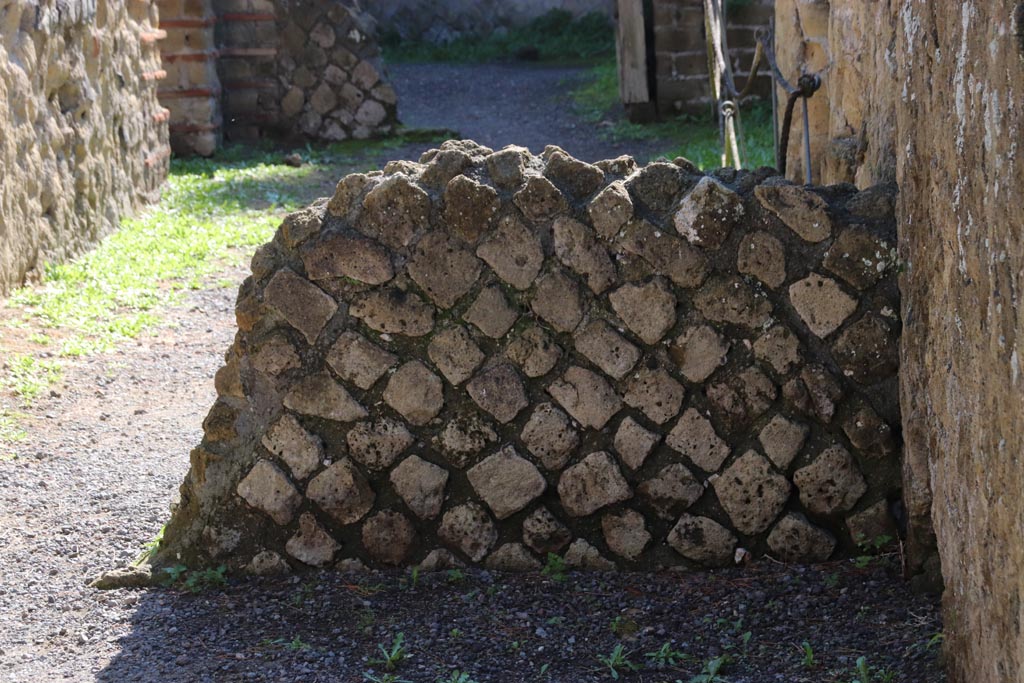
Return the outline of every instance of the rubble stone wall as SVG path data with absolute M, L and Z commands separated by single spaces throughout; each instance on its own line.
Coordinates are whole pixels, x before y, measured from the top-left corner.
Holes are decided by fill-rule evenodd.
M 218 69 L 222 86 L 226 138 L 231 139 L 250 139 L 267 135 L 336 141 L 352 138 L 363 139 L 391 132 L 397 121 L 395 91 L 386 79 L 372 19 L 353 2 L 341 0 L 213 0 L 219 19 L 217 31 L 220 56 Z
M 908 570 L 936 576 L 940 557 L 945 589 L 944 631 L 951 682 L 985 683 L 1024 680 L 1023 542 L 1024 412 L 1021 365 L 1024 318 L 1019 312 L 1024 273 L 1024 226 L 1014 192 L 1024 186 L 1024 171 L 1018 148 L 1024 136 L 1024 112 L 1019 104 L 1024 84 L 1024 7 L 1019 0 L 937 3 L 920 0 L 884 0 L 879 2 L 779 0 L 777 10 L 779 50 L 797 39 L 812 71 L 824 67 L 826 115 L 811 119 L 820 141 L 813 154 L 825 181 L 854 180 L 859 186 L 894 178 L 901 188 L 897 205 L 904 328 L 901 344 L 901 391 L 904 432 L 904 491 L 908 528 Z
M 803 188 L 762 172 L 702 173 L 683 159 L 638 168 L 628 156 L 590 166 L 551 146 L 539 158 L 516 146 L 495 152 L 471 142 L 448 142 L 416 162 L 392 162 L 381 172 L 346 176 L 333 196 L 287 218 L 272 241 L 258 250 L 237 302 L 238 334 L 216 379 L 218 394 L 156 562 L 223 563 L 259 573 L 302 567 L 417 564 L 430 569 L 468 562 L 508 570 L 537 570 L 550 552 L 563 555 L 568 566 L 593 569 L 716 566 L 767 553 L 788 562 L 820 561 L 857 552 L 854 540 L 895 534 L 888 504 L 899 498 L 898 315 L 891 189 Z
M 613 16 L 615 0 L 373 0 L 362 4 L 363 8 L 370 12 L 377 21 L 381 34 L 393 34 L 404 40 L 421 40 L 437 43 L 447 43 L 461 37 L 489 35 L 498 30 L 524 25 L 552 10 L 565 10 L 578 17 L 594 12 Z
M 80 253 L 116 227 L 120 217 L 155 197 L 168 169 L 167 112 L 157 101 L 156 88 L 164 73 L 160 68 L 156 8 L 152 3 L 139 0 L 0 0 L 0 295 L 39 273 L 47 263 L 59 262 Z

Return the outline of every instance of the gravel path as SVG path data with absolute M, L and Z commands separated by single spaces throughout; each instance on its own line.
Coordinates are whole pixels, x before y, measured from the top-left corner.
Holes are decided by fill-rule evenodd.
M 411 588 L 408 574 L 312 575 L 273 580 L 232 581 L 228 587 L 195 594 L 166 589 L 99 592 L 84 584 L 101 571 L 129 563 L 166 520 L 167 509 L 188 467 L 188 451 L 200 440 L 202 419 L 214 399 L 212 378 L 233 335 L 233 289 L 212 287 L 190 293 L 185 304 L 166 311 L 165 319 L 174 323 L 110 354 L 83 359 L 66 370 L 64 385 L 26 411 L 28 438 L 15 446 L 16 459 L 0 462 L 0 681 L 227 681 L 363 681 L 366 674 L 385 680 L 376 648 L 404 632 L 410 657 L 398 666 L 395 680 L 431 683 L 460 667 L 481 683 L 548 681 L 569 683 L 612 680 L 598 660 L 619 645 L 641 672 L 624 671 L 623 680 L 656 683 L 690 679 L 709 658 L 727 654 L 733 660 L 722 672 L 732 682 L 851 681 L 857 656 L 895 674 L 893 681 L 936 683 L 943 680 L 930 639 L 940 628 L 936 599 L 910 595 L 904 584 L 880 565 L 858 570 L 850 564 L 794 569 L 764 562 L 745 571 L 654 575 L 569 575 L 566 581 L 474 571 L 463 576 L 425 575 Z M 579 77 L 576 70 L 482 66 L 464 89 L 460 80 L 475 67 L 402 67 L 395 70 L 404 99 L 403 113 L 409 126 L 449 126 L 496 147 L 515 140 L 539 151 L 550 140 L 589 160 L 624 152 L 606 145 L 557 103 L 566 78 Z M 659 670 L 643 657 L 667 642 L 690 658 Z M 816 665 L 804 667 L 798 645 L 805 640 L 812 644 Z M 240 282 L 246 273 L 228 268 L 208 280 Z
M 609 142 L 601 137 L 599 126 L 572 115 L 570 91 L 586 77 L 586 70 L 580 68 L 514 64 L 467 65 L 463 64 L 401 64 L 388 67 L 399 97 L 399 115 L 404 125 L 415 128 L 448 128 L 456 130 L 464 137 L 497 149 L 509 144 L 524 146 L 539 154 L 547 144 L 556 143 L 572 155 L 590 162 L 629 153 L 642 162 L 670 147 L 670 143 L 659 140 Z

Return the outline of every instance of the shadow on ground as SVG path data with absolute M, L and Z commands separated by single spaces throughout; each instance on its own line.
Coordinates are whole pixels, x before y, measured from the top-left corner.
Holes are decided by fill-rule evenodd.
M 938 602 L 932 597 L 912 596 L 880 559 L 862 570 L 849 563 L 800 568 L 764 563 L 743 569 L 683 574 L 619 574 L 513 575 L 475 570 L 429 573 L 316 573 L 276 579 L 251 579 L 194 594 L 164 588 L 139 592 L 130 632 L 115 643 L 119 652 L 99 674 L 99 681 L 330 681 L 403 680 L 420 683 L 451 680 L 455 670 L 480 683 L 535 681 L 587 683 L 617 679 L 627 681 L 689 681 L 718 658 L 722 681 L 848 682 L 858 677 L 858 658 L 875 681 L 935 683 L 943 680 L 938 659 Z M 390 651 L 401 633 L 403 650 L 388 672 L 382 651 Z

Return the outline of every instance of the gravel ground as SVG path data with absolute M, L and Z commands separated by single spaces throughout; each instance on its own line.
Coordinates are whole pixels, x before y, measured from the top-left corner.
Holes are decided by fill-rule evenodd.
M 936 598 L 915 596 L 880 564 L 861 570 L 849 564 L 792 569 L 764 561 L 746 569 L 703 574 L 621 575 L 570 574 L 565 580 L 467 571 L 464 576 L 422 575 L 413 588 L 408 574 L 316 574 L 273 580 L 232 580 L 228 586 L 194 594 L 168 589 L 99 592 L 84 585 L 99 572 L 131 562 L 166 520 L 168 507 L 187 469 L 189 451 L 201 437 L 201 421 L 214 398 L 212 377 L 234 333 L 232 288 L 212 288 L 192 292 L 184 305 L 167 310 L 169 325 L 110 354 L 83 359 L 66 370 L 64 385 L 26 411 L 28 438 L 15 446 L 18 458 L 0 462 L 0 681 L 362 681 L 367 673 L 387 681 L 381 666 L 370 662 L 401 631 L 410 656 L 398 665 L 395 680 L 431 683 L 460 667 L 481 683 L 528 681 L 581 682 L 611 680 L 611 672 L 597 661 L 621 643 L 628 658 L 643 670 L 623 673 L 623 680 L 656 683 L 690 679 L 710 657 L 731 656 L 720 680 L 739 682 L 853 681 L 855 660 L 863 654 L 877 670 L 871 681 L 942 682 L 932 636 L 941 629 Z M 603 144 L 558 104 L 557 95 L 578 70 L 482 67 L 461 96 L 439 87 L 470 76 L 472 67 L 443 66 L 432 76 L 425 66 L 395 68 L 408 125 L 450 127 L 496 147 L 515 140 L 539 151 L 550 140 L 589 160 L 623 152 Z M 655 669 L 643 656 L 665 643 L 690 657 L 669 668 Z M 809 641 L 817 664 L 803 667 L 799 643 Z M 241 281 L 245 272 L 226 269 L 208 281 Z M 525 116 L 540 111 L 541 128 Z
M 609 142 L 598 135 L 599 127 L 571 115 L 572 102 L 569 93 L 586 75 L 586 70 L 581 68 L 515 64 L 468 65 L 463 64 L 401 64 L 388 67 L 399 98 L 399 117 L 406 126 L 416 128 L 449 128 L 459 131 L 462 136 L 496 149 L 512 144 L 523 145 L 536 154 L 553 141 L 572 155 L 589 162 L 630 154 L 642 162 L 670 147 L 671 143 L 659 140 Z

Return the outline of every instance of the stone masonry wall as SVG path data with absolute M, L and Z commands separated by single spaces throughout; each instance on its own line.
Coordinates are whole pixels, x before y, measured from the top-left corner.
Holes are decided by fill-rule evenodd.
M 155 5 L 139 0 L 79 0 L 75 2 L 0 0 L 0 295 L 40 273 L 46 263 L 59 262 L 79 253 L 117 226 L 120 217 L 155 197 L 168 169 L 167 112 L 157 102 L 155 88 L 163 74 L 158 55 Z
M 671 116 L 682 112 L 704 114 L 713 110 L 714 103 L 708 77 L 708 58 L 704 15 L 703 0 L 654 0 L 653 8 L 657 111 L 663 116 Z M 772 18 L 773 0 L 754 0 L 749 3 L 730 7 L 727 2 L 727 38 L 729 45 L 729 55 L 738 87 L 744 88 L 756 48 L 755 31 L 760 28 L 767 28 Z M 763 97 L 770 96 L 771 80 L 767 68 L 763 68 L 752 94 Z
M 565 10 L 578 17 L 595 12 L 612 16 L 615 0 L 373 0 L 362 4 L 363 8 L 370 12 L 378 23 L 381 34 L 393 34 L 404 40 L 422 40 L 435 43 L 447 43 L 461 37 L 489 35 L 495 31 L 522 25 L 553 10 Z
M 221 563 L 259 573 L 303 567 L 418 564 L 428 569 L 468 562 L 508 570 L 538 570 L 547 553 L 560 553 L 570 567 L 595 569 L 718 566 L 765 553 L 790 562 L 820 561 L 857 552 L 853 539 L 895 534 L 888 504 L 899 497 L 899 417 L 896 375 L 900 319 L 894 267 L 892 193 L 884 187 L 857 193 L 851 186 L 803 189 L 763 171 L 702 173 L 683 159 L 638 168 L 628 156 L 590 166 L 551 146 L 538 158 L 515 146 L 495 152 L 471 142 L 448 142 L 416 162 L 391 162 L 383 171 L 344 177 L 333 196 L 287 218 L 272 241 L 258 250 L 237 301 L 238 334 L 215 381 L 219 393 L 155 563 Z
M 1024 379 L 1021 369 L 1024 352 L 1024 224 L 1018 198 L 1024 183 L 1024 163 L 1019 154 L 1024 135 L 1024 4 L 1007 0 L 971 0 L 950 4 L 905 0 L 900 3 L 896 56 L 900 77 L 892 89 L 897 95 L 897 176 L 899 180 L 900 257 L 907 263 L 901 279 L 907 328 L 902 340 L 904 425 L 908 440 L 908 485 L 930 503 L 945 582 L 944 624 L 951 683 L 1024 682 L 1024 432 Z
M 1024 395 L 1021 363 L 1024 322 L 1020 307 L 1024 273 L 1024 224 L 1016 200 L 1024 179 L 1018 148 L 1024 136 L 1024 113 L 1020 105 L 1024 84 L 1024 4 L 1016 0 L 937 3 L 920 0 L 832 0 L 829 8 L 810 0 L 778 1 L 779 41 L 786 42 L 783 31 L 827 50 L 825 90 L 829 114 L 812 121 L 825 141 L 814 154 L 826 181 L 852 179 L 860 185 L 894 177 L 900 188 L 897 206 L 905 329 L 901 341 L 901 395 L 904 430 L 904 496 L 907 512 L 909 569 L 935 575 L 938 565 L 932 552 L 937 545 L 945 587 L 944 631 L 951 683 L 1024 682 L 1024 580 L 1024 503 L 1020 494 L 1024 487 Z M 825 12 L 828 29 L 807 23 L 807 7 Z M 793 15 L 782 8 L 796 5 L 800 22 L 786 24 Z
M 229 140 L 250 139 L 269 135 L 335 141 L 384 135 L 392 131 L 397 122 L 395 91 L 386 79 L 372 20 L 354 2 L 338 0 L 213 0 L 218 17 L 219 73 L 223 91 L 225 135 Z

